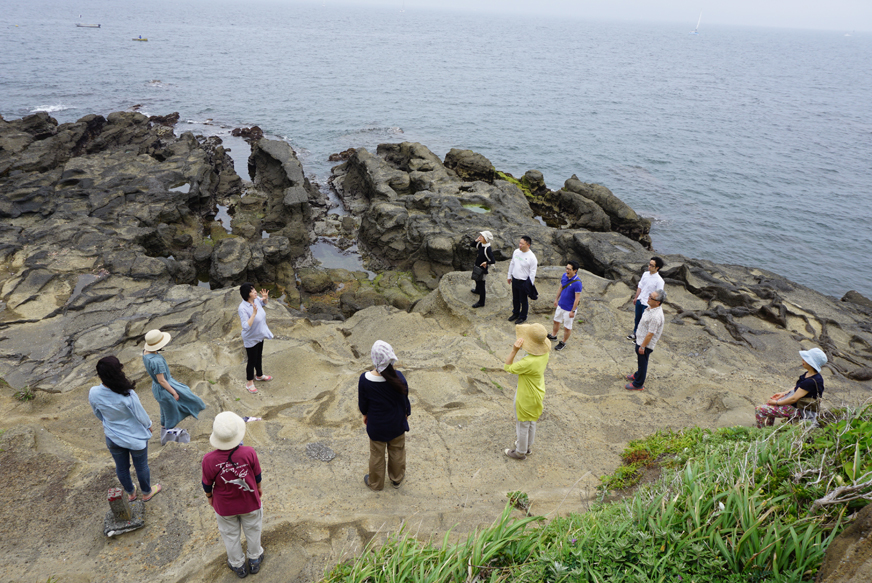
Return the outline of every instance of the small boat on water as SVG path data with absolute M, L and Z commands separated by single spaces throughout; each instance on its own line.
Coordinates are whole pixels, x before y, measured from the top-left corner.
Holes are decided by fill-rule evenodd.
M 136 41 L 146 42 L 149 40 L 146 38 L 144 38 L 141 36 L 137 38 L 134 38 L 131 40 Z
M 76 27 L 91 28 L 101 28 L 101 25 L 99 24 L 76 23 Z
M 701 14 L 703 13 L 700 13 L 697 25 L 696 26 L 689 34 L 693 35 L 697 35 L 699 34 L 698 30 L 701 22 Z

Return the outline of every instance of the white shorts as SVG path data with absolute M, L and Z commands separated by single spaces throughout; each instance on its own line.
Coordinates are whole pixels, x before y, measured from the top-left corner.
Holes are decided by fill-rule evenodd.
M 558 306 L 556 309 L 553 320 L 556 322 L 562 323 L 565 329 L 572 330 L 573 319 L 575 318 L 569 315 L 573 312 L 564 310 Z

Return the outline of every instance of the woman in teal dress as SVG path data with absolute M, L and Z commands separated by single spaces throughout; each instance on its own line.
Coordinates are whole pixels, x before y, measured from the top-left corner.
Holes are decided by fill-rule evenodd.
M 143 353 L 143 361 L 146 370 L 152 378 L 152 392 L 160 406 L 162 432 L 171 429 L 188 416 L 198 417 L 198 413 L 206 408 L 204 402 L 197 396 L 184 384 L 172 378 L 167 363 L 163 356 L 156 352 L 162 349 L 171 339 L 170 334 L 156 330 L 150 330 L 145 337 L 145 345 Z

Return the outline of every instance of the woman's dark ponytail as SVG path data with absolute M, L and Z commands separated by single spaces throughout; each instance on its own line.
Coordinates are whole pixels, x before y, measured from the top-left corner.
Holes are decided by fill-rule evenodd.
M 408 388 L 407 384 L 398 374 L 390 363 L 381 373 L 381 374 L 385 379 L 388 384 L 402 395 L 404 396 L 408 396 Z

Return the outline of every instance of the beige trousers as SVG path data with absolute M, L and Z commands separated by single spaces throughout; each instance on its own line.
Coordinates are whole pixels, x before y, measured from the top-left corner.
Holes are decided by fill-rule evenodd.
M 244 531 L 247 543 L 249 559 L 257 559 L 263 552 L 261 545 L 262 519 L 262 508 L 253 512 L 239 515 L 227 516 L 221 516 L 216 514 L 219 532 L 224 542 L 230 564 L 235 568 L 241 567 L 246 562 L 242 547 L 241 536 Z
M 388 477 L 392 482 L 399 483 L 403 481 L 405 474 L 406 460 L 404 447 L 405 443 L 405 432 L 389 442 L 381 442 L 370 440 L 369 480 L 370 488 L 377 491 L 383 489 L 385 484 L 385 452 L 387 449 L 388 460 L 387 465 Z

